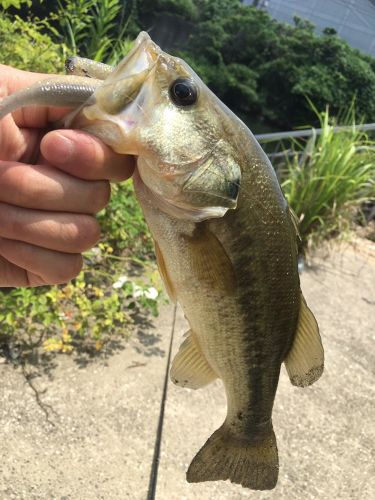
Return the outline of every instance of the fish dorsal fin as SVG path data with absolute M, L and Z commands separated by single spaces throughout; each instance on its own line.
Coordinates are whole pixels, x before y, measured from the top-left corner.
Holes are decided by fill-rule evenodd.
M 215 292 L 230 294 L 234 293 L 236 288 L 236 278 L 232 263 L 223 246 L 216 236 L 203 223 L 199 223 L 191 236 L 185 236 L 186 246 L 190 256 L 190 266 L 192 273 L 201 284 L 207 286 Z
M 158 267 L 159 272 L 161 276 L 167 292 L 170 299 L 175 303 L 177 302 L 177 299 L 175 290 L 167 269 L 165 263 L 163 255 L 157 242 L 154 240 L 156 259 Z
M 190 330 L 185 334 L 186 338 L 181 345 L 173 361 L 170 373 L 170 378 L 176 385 L 193 389 L 198 389 L 210 383 L 217 378 L 217 376 L 207 361 L 200 347 L 197 339 L 194 333 Z
M 297 329 L 292 347 L 284 361 L 290 380 L 292 384 L 300 387 L 304 387 L 312 384 L 321 376 L 324 366 L 324 353 L 319 332 L 318 325 L 312 312 L 308 307 L 302 293 L 301 295 L 301 304 Z

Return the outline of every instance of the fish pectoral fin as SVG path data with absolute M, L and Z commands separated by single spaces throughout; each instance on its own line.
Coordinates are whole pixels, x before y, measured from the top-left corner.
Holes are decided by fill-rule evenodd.
M 198 389 L 210 383 L 218 377 L 209 364 L 204 355 L 193 331 L 189 331 L 179 349 L 173 361 L 170 373 L 170 378 L 176 385 L 193 389 Z
M 308 386 L 318 380 L 322 373 L 324 368 L 324 352 L 317 322 L 312 312 L 308 307 L 302 293 L 301 295 L 301 304 L 297 329 L 292 347 L 289 352 L 284 361 L 290 380 L 292 384 L 301 387 Z
M 203 222 L 195 228 L 193 235 L 185 237 L 187 251 L 189 252 L 192 275 L 196 277 L 199 282 L 208 286 L 215 292 L 230 294 L 234 294 L 237 286 L 235 272 L 231 261 L 222 244 L 216 236 L 209 229 Z
M 163 255 L 157 242 L 154 240 L 156 259 L 158 267 L 159 272 L 161 276 L 167 292 L 169 297 L 173 303 L 177 303 L 177 298 L 173 283 L 170 278 L 164 259 Z

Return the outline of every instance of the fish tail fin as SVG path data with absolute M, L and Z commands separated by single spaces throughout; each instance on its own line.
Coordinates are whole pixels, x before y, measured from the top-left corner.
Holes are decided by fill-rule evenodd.
M 275 435 L 271 425 L 268 433 L 259 440 L 245 441 L 231 435 L 225 423 L 214 432 L 192 461 L 187 472 L 187 482 L 194 482 L 228 480 L 254 490 L 266 490 L 273 489 L 277 483 L 279 466 L 278 461 L 278 454 Z

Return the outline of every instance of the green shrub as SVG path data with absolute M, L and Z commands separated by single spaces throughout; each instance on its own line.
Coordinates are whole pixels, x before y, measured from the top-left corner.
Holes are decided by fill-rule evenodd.
M 67 0 L 63 2 L 58 0 L 58 10 L 56 14 L 51 14 L 51 18 L 57 23 L 57 30 L 53 30 L 57 37 L 62 34 L 65 42 L 71 55 L 78 55 L 109 64 L 116 64 L 130 49 L 133 43 L 125 35 L 129 17 L 125 11 L 126 4 L 120 0 Z M 122 25 L 118 22 L 122 19 Z
M 353 120 L 353 110 L 347 115 L 351 117 L 351 125 L 348 130 L 334 132 L 335 121 L 330 119 L 328 111 L 319 114 L 322 131 L 321 135 L 314 134 L 306 143 L 295 141 L 292 147 L 293 154 L 291 159 L 287 159 L 286 170 L 283 175 L 282 187 L 289 202 L 299 218 L 299 227 L 302 239 L 302 246 L 304 250 L 323 239 L 347 230 L 354 218 L 360 205 L 364 202 L 375 198 L 375 143 L 369 140 L 368 135 L 357 128 Z
M 147 16 L 153 13 L 162 12 L 167 12 L 170 14 L 176 14 L 189 20 L 196 20 L 198 13 L 198 9 L 193 0 L 142 0 L 138 5 L 138 9 L 141 16 L 145 15 Z
M 111 339 L 127 336 L 131 333 L 134 313 L 138 316 L 150 312 L 156 316 L 158 312 L 158 299 L 161 289 L 161 281 L 153 258 L 152 241 L 134 193 L 131 180 L 119 185 L 115 185 L 110 203 L 99 215 L 102 231 L 102 240 L 97 246 L 86 253 L 84 271 L 68 285 L 27 289 L 16 289 L 1 294 L 0 307 L 0 345 L 15 342 L 21 346 L 22 350 L 26 353 L 35 346 L 42 345 L 45 351 L 56 351 L 68 353 L 75 349 L 92 348 L 99 350 Z
M 111 257 L 98 247 L 90 251 L 86 257 L 89 264 L 81 274 L 69 284 L 63 286 L 47 287 L 31 289 L 20 288 L 1 294 L 0 307 L 0 347 L 5 344 L 16 343 L 24 353 L 42 345 L 45 351 L 56 351 L 68 353 L 77 348 L 101 350 L 110 339 L 128 336 L 132 330 L 133 314 L 141 314 L 148 309 L 152 314 L 157 315 L 157 298 L 159 294 L 160 282 L 153 266 L 147 275 L 129 278 L 123 274 L 127 263 L 111 262 Z
M 32 4 L 32 0 L 0 0 L 0 7 L 4 8 L 2 9 L 7 9 L 11 7 L 13 7 L 17 9 L 20 9 L 22 4 L 27 4 L 27 5 L 29 8 Z
M 153 257 L 152 242 L 138 203 L 135 198 L 131 181 L 113 186 L 110 204 L 98 215 L 102 230 L 102 239 L 98 246 L 85 253 L 85 269 L 75 280 L 64 286 L 46 287 L 30 289 L 16 289 L 6 292 L 0 292 L 0 345 L 18 344 L 24 354 L 42 345 L 45 351 L 56 351 L 68 353 L 76 349 L 91 347 L 99 350 L 111 339 L 129 334 L 132 329 L 133 314 L 157 314 L 157 300 L 161 286 Z M 61 38 L 59 32 L 48 19 L 41 21 L 35 18 L 29 21 L 0 12 L 0 62 L 23 69 L 48 73 L 63 72 L 66 55 L 71 53 L 72 47 L 52 41 Z M 68 2 L 71 10 L 88 7 L 88 17 L 81 22 L 78 15 L 69 17 L 70 27 L 74 27 L 73 37 L 70 41 L 79 42 L 82 49 L 89 43 L 90 54 L 80 54 L 116 59 L 132 46 L 126 39 L 117 41 L 111 37 L 109 28 L 113 28 L 114 17 L 119 11 L 122 3 L 116 0 L 102 2 L 83 0 L 79 2 Z M 95 12 L 100 14 L 91 25 Z
M 113 248 L 115 256 L 124 253 L 128 256 L 137 256 L 138 259 L 144 260 L 153 259 L 153 247 L 152 240 L 138 202 L 135 197 L 132 180 L 123 183 L 112 186 L 112 194 L 110 203 L 98 216 L 102 231 L 106 238 L 106 242 Z
M 334 113 L 346 106 L 356 94 L 357 116 L 372 123 L 375 112 L 375 59 L 353 48 L 330 28 L 325 29 L 322 34 L 316 33 L 313 23 L 295 18 L 295 26 L 276 21 L 264 10 L 245 4 L 239 0 L 195 0 L 184 4 L 195 6 L 195 22 L 191 23 L 191 13 L 176 9 L 180 2 L 174 1 L 140 1 L 138 21 L 142 29 L 152 29 L 154 35 L 171 44 L 164 49 L 188 54 L 190 63 L 207 84 L 237 115 L 244 116 L 247 123 L 264 122 L 281 130 L 286 130 L 312 122 L 316 125 L 316 118 L 304 98 L 308 96 L 321 110 L 328 104 Z M 171 17 L 169 24 L 167 19 L 173 3 L 174 9 L 186 21 L 182 30 L 180 21 L 177 28 L 186 35 L 180 36 Z M 162 26 L 169 30 L 169 38 L 158 27 L 157 21 L 164 15 L 165 22 Z M 176 41 L 172 40 L 172 32 Z
M 64 72 L 64 61 L 66 57 L 66 49 L 63 43 L 55 43 L 48 34 L 42 32 L 46 27 L 46 23 L 34 18 L 32 23 L 23 20 L 17 16 L 11 17 L 4 13 L 0 12 L 0 63 L 16 67 L 22 69 L 36 72 L 55 73 Z

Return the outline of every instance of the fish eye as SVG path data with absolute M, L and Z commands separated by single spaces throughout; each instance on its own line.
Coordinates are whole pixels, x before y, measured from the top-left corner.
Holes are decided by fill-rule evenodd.
M 195 84 L 192 80 L 183 78 L 179 78 L 173 82 L 169 90 L 170 96 L 173 102 L 178 106 L 188 106 L 193 105 L 197 101 L 198 95 L 198 90 Z

